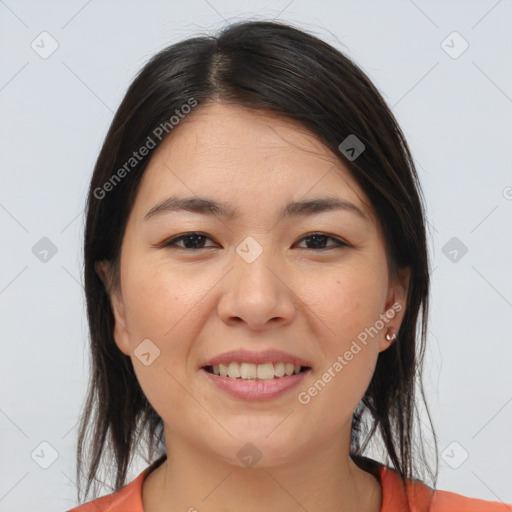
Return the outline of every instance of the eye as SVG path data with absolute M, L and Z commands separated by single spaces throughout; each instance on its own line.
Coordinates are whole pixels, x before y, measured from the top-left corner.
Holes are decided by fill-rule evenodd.
M 335 237 L 322 233 L 312 233 L 300 239 L 307 241 L 315 247 L 307 247 L 319 250 L 323 250 L 332 249 L 338 247 L 349 247 L 349 244 Z M 330 239 L 334 241 L 336 245 L 328 247 L 325 247 L 325 242 Z
M 214 247 L 214 246 L 203 247 L 206 240 L 211 240 L 211 238 L 201 233 L 192 232 L 170 239 L 162 245 L 165 247 L 174 247 L 189 250 L 196 250 Z M 349 244 L 335 237 L 322 233 L 313 233 L 299 239 L 299 241 L 306 241 L 306 244 L 312 245 L 314 247 L 306 247 L 307 249 L 320 250 L 326 250 L 338 247 L 349 247 Z M 326 242 L 330 240 L 334 241 L 334 245 L 326 247 Z M 185 245 L 177 245 L 181 242 Z
M 193 250 L 197 249 L 201 249 L 204 247 L 197 247 L 202 246 L 205 239 L 211 240 L 211 238 L 203 234 L 193 232 L 195 233 L 188 233 L 171 239 L 164 243 L 164 247 L 175 247 L 183 249 Z M 185 242 L 184 243 L 185 247 L 176 244 L 181 241 Z

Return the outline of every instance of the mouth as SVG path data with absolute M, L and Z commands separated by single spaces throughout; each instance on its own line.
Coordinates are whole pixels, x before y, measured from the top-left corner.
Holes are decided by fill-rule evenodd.
M 200 373 L 205 377 L 207 382 L 222 392 L 245 401 L 261 401 L 275 399 L 290 392 L 306 379 L 311 371 L 311 367 L 295 365 L 291 363 L 264 363 L 260 364 L 232 362 L 228 364 L 207 365 L 200 368 Z
M 312 367 L 310 361 L 293 354 L 274 349 L 269 349 L 257 352 L 240 349 L 215 356 L 211 359 L 203 361 L 199 366 L 200 374 L 205 378 L 205 382 L 224 393 L 245 401 L 252 401 L 269 400 L 286 395 L 311 375 Z
M 261 364 L 248 363 L 244 362 L 232 362 L 228 364 L 208 365 L 201 368 L 209 374 L 234 380 L 245 381 L 268 381 L 282 379 L 310 371 L 312 367 L 296 365 L 289 363 L 280 362 L 276 363 L 269 362 Z

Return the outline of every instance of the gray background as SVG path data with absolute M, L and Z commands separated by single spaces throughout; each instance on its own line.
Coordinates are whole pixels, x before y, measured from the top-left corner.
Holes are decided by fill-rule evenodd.
M 83 213 L 86 190 L 98 151 L 113 115 L 135 73 L 158 49 L 207 29 L 213 31 L 228 22 L 250 17 L 288 21 L 313 32 L 353 57 L 379 88 L 399 120 L 415 157 L 427 200 L 433 267 L 432 307 L 425 384 L 439 440 L 441 460 L 439 488 L 484 499 L 511 501 L 512 419 L 512 273 L 511 269 L 512 179 L 510 151 L 512 120 L 512 1 L 470 1 L 251 1 L 202 0 L 180 1 L 93 1 L 39 2 L 0 0 L 1 69 L 0 76 L 1 161 L 0 222 L 3 249 L 0 254 L 0 335 L 2 344 L 0 406 L 0 509 L 14 512 L 32 509 L 42 512 L 65 510 L 75 505 L 74 458 L 77 418 L 86 387 L 88 369 L 87 330 L 81 284 Z M 147 466 L 138 458 L 130 473 L 131 479 Z M 49 246 L 46 236 L 57 249 L 56 254 L 40 252 Z M 59 44 L 56 51 L 48 56 L 53 44 Z

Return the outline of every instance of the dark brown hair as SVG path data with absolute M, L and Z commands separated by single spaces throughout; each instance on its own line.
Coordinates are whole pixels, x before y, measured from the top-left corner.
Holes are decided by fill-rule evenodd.
M 419 181 L 408 145 L 392 113 L 370 80 L 356 64 L 334 47 L 312 35 L 284 23 L 260 21 L 246 21 L 230 25 L 215 36 L 194 37 L 165 48 L 149 60 L 133 81 L 113 119 L 95 166 L 88 195 L 84 250 L 85 289 L 91 348 L 91 378 L 79 428 L 77 459 L 78 501 L 80 498 L 82 473 L 85 465 L 86 498 L 97 476 L 102 458 L 115 461 L 115 470 L 110 463 L 112 488 L 117 491 L 124 485 L 133 452 L 140 449 L 148 462 L 164 453 L 162 420 L 147 400 L 139 385 L 130 359 L 117 348 L 113 336 L 114 319 L 107 290 L 95 271 L 95 263 L 104 260 L 111 261 L 110 285 L 119 286 L 119 260 L 125 228 L 141 178 L 155 148 L 150 149 L 146 157 L 135 163 L 129 158 L 152 137 L 155 147 L 166 137 L 156 138 L 157 128 L 165 126 L 165 135 L 172 132 L 171 116 L 179 114 L 183 106 L 195 101 L 198 109 L 214 100 L 271 112 L 298 121 L 338 156 L 370 200 L 384 236 L 391 276 L 401 267 L 411 270 L 405 316 L 396 339 L 390 347 L 379 354 L 374 375 L 363 399 L 354 412 L 352 423 L 351 457 L 364 468 L 371 468 L 364 452 L 375 434 L 381 435 L 387 464 L 395 468 L 403 479 L 431 479 L 434 489 L 438 471 L 437 444 L 434 434 L 435 475 L 430 469 L 424 449 L 418 414 L 418 389 L 432 427 L 423 389 L 422 370 L 428 319 L 429 273 L 424 210 Z M 338 146 L 350 135 L 355 135 L 365 146 L 364 151 L 353 161 Z

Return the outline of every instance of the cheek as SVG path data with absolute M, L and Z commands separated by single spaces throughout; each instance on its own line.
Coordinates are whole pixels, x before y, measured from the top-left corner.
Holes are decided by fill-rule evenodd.
M 126 268 L 126 278 L 123 282 L 123 297 L 126 307 L 126 317 L 132 351 L 132 362 L 137 379 L 146 397 L 158 414 L 168 422 L 173 423 L 172 411 L 183 411 L 183 418 L 177 422 L 183 421 L 195 409 L 180 383 L 186 382 L 187 360 L 194 340 L 198 335 L 202 325 L 197 320 L 196 308 L 202 294 L 194 289 L 194 281 L 185 280 L 176 272 L 165 271 L 155 265 L 138 265 L 134 268 Z M 151 268 L 151 271 L 141 271 L 140 268 Z M 143 353 L 150 354 L 144 357 Z
M 375 324 L 383 310 L 385 304 L 387 280 L 379 265 L 372 266 L 366 265 L 348 265 L 330 272 L 329 275 L 319 276 L 315 279 L 309 278 L 302 283 L 303 299 L 323 321 L 325 329 L 322 338 L 326 340 L 328 352 L 341 350 L 362 332 Z
M 323 284 L 323 294 L 319 287 L 303 285 L 304 294 L 316 316 L 321 322 L 316 321 L 318 328 L 317 335 L 320 349 L 322 353 L 323 365 L 316 371 L 314 388 L 304 390 L 314 404 L 313 408 L 318 407 L 318 412 L 328 416 L 335 423 L 340 420 L 339 416 L 351 413 L 364 394 L 372 378 L 378 355 L 378 340 L 382 333 L 375 328 L 385 303 L 386 281 L 378 268 L 366 266 L 364 270 L 355 266 L 342 268 L 338 273 L 332 273 L 330 279 L 315 280 L 317 285 Z M 337 404 L 332 409 L 328 404 Z
M 135 341 L 141 337 L 146 338 L 153 338 L 161 343 L 166 339 L 166 345 L 177 346 L 181 338 L 175 334 L 181 330 L 181 324 L 186 323 L 187 318 L 192 315 L 201 295 L 202 285 L 196 280 L 184 280 L 180 272 L 166 270 L 154 265 L 145 265 L 146 269 L 151 267 L 152 271 L 144 271 L 133 269 L 127 269 L 127 278 L 123 285 L 123 297 L 127 306 L 127 322 L 132 341 Z

